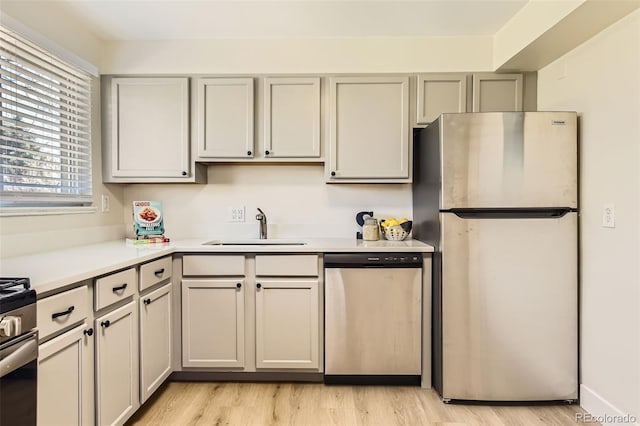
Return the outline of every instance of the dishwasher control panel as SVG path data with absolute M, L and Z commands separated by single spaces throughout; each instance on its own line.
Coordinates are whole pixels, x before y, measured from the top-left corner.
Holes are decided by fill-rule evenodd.
M 364 268 L 368 267 L 389 268 L 421 268 L 423 262 L 422 255 L 414 253 L 329 253 L 324 255 L 324 268 Z

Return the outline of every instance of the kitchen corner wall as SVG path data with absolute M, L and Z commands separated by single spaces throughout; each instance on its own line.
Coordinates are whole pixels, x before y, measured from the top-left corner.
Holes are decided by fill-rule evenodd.
M 269 238 L 338 237 L 352 238 L 356 231 L 355 214 L 361 210 L 373 211 L 376 217 L 412 217 L 411 184 L 324 184 L 324 165 L 270 165 L 266 164 L 236 165 L 213 164 L 208 167 L 208 181 L 207 185 L 189 184 L 139 184 L 126 186 L 124 190 L 125 220 L 128 230 L 132 230 L 131 202 L 135 200 L 159 200 L 163 202 L 166 233 L 172 239 L 199 237 L 207 239 L 224 238 L 258 238 L 258 225 L 255 219 L 256 207 L 260 207 L 267 215 Z M 245 223 L 227 223 L 228 209 L 233 206 L 245 206 Z
M 538 106 L 540 110 L 576 110 L 580 118 L 581 167 L 581 267 L 581 406 L 592 414 L 600 416 L 632 415 L 631 423 L 640 424 L 640 11 L 636 11 L 538 72 Z M 615 204 L 615 228 L 602 228 L 603 205 L 609 203 Z M 605 418 L 602 424 L 614 424 Z
M 107 185 L 102 183 L 102 165 L 100 123 L 100 79 L 96 77 L 92 81 L 92 157 L 93 179 L 93 199 L 98 211 L 89 213 L 69 214 L 0 217 L 0 258 L 30 254 L 44 251 L 94 243 L 116 239 L 124 237 L 124 225 L 122 220 L 123 204 L 123 188 L 119 185 Z M 109 212 L 101 212 L 101 198 L 103 194 L 109 196 Z
M 102 183 L 100 78 L 96 77 L 92 81 L 92 155 L 94 204 L 98 211 L 92 213 L 30 216 L 0 217 L 0 258 L 22 255 L 122 238 L 125 231 L 123 220 L 123 188 L 119 185 L 106 185 Z M 55 47 L 95 66 L 99 64 L 102 53 L 102 43 L 84 24 L 81 20 L 67 14 L 54 2 L 39 2 L 36 6 L 33 2 L 23 1 L 4 1 L 2 5 L 2 14 L 0 18 L 4 23 L 7 17 L 21 24 L 31 33 L 24 36 L 48 40 Z M 100 212 L 102 194 L 109 196 L 110 202 L 109 212 Z

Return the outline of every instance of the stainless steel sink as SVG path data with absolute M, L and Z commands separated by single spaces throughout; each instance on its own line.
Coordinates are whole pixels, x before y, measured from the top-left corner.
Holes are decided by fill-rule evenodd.
M 298 246 L 307 244 L 306 242 L 286 240 L 271 239 L 273 240 L 266 239 L 264 240 L 256 239 L 254 240 L 214 240 L 207 242 L 203 243 L 203 245 L 235 246 L 268 246 L 279 245 L 277 246 L 293 245 Z

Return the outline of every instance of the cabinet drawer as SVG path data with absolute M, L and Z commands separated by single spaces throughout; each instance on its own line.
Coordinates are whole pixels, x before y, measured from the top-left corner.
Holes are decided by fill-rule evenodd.
M 256 276 L 318 276 L 318 259 L 317 255 L 256 255 Z
M 88 317 L 89 308 L 88 288 L 86 285 L 65 292 L 42 299 L 37 302 L 37 322 L 40 340 L 62 329 L 79 322 Z
M 156 284 L 171 278 L 172 274 L 172 256 L 167 256 L 140 266 L 140 292 Z
M 94 308 L 97 311 L 112 304 L 129 297 L 135 293 L 136 272 L 134 267 L 129 269 L 100 278 L 95 280 L 94 294 L 95 294 Z
M 183 275 L 188 276 L 245 276 L 245 258 L 241 255 L 224 255 L 220 256 L 214 255 L 187 255 L 183 257 Z

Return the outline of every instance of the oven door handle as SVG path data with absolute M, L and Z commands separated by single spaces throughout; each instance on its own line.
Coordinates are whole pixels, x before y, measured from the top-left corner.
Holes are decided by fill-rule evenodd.
M 37 359 L 38 349 L 37 336 L 35 333 L 31 338 L 6 348 L 0 352 L 0 378 L 1 378 L 11 373 L 17 369 Z

